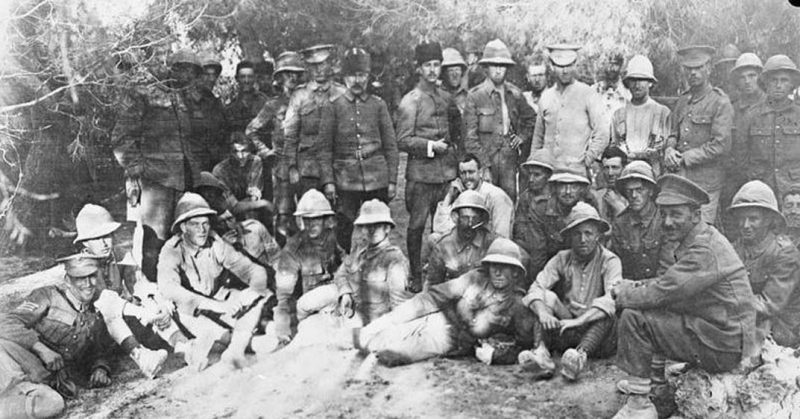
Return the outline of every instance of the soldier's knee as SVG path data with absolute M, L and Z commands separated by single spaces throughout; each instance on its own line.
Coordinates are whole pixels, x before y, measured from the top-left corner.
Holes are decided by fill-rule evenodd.
M 54 417 L 62 413 L 65 408 L 65 403 L 63 397 L 57 392 L 48 386 L 41 384 L 27 382 L 23 382 L 16 385 L 18 392 L 15 394 L 8 394 L 0 400 L 0 417 L 10 417 L 47 418 Z

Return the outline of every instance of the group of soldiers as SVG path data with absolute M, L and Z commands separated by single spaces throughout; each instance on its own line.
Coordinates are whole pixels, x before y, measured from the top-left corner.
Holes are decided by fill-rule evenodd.
M 656 80 L 650 59 L 638 54 L 627 61 L 616 55 L 607 60 L 604 80 L 590 86 L 575 79 L 580 47 L 566 43 L 547 46 L 548 54 L 528 62 L 526 91 L 507 81 L 508 68 L 517 65 L 504 42 L 492 40 L 469 66 L 458 50 L 427 41 L 415 47 L 417 83 L 393 111 L 370 90 L 371 56 L 362 48 L 346 49 L 340 59 L 340 83 L 334 79 L 334 47 L 328 44 L 278 55 L 271 75 L 265 63 L 240 62 L 235 69 L 239 95 L 225 107 L 212 92 L 222 65 L 184 50 L 173 54 L 170 79 L 129 92 L 112 135 L 115 156 L 124 169 L 129 221 L 136 222 L 132 250 L 119 259 L 114 237 L 121 226 L 104 207 L 87 203 L 76 216 L 78 254 L 63 258 L 65 283 L 36 290 L 11 312 L 0 316 L 0 417 L 48 417 L 59 413 L 80 384 L 103 386 L 110 384 L 109 350 L 129 354 L 146 377 L 157 376 L 171 350 L 182 354 L 188 366 L 202 371 L 215 344 L 224 345 L 220 361 L 236 369 L 245 365 L 248 349 L 260 356 L 287 345 L 301 333 L 315 333 L 310 317 L 348 319 L 337 333 L 337 345 L 362 349 L 372 361 L 395 366 L 439 356 L 473 355 L 487 364 L 519 364 L 537 380 L 552 377 L 558 369 L 569 380 L 578 380 L 590 357 L 617 356 L 617 365 L 631 376 L 617 382 L 618 391 L 631 395 L 617 417 L 668 417 L 677 408 L 664 371 L 669 360 L 713 372 L 751 368 L 760 362 L 759 347 L 768 336 L 786 347 L 800 344 L 800 260 L 800 109 L 791 96 L 800 83 L 800 72 L 789 58 L 779 54 L 763 62 L 751 52 L 714 63 L 712 46 L 691 46 L 677 51 L 688 87 L 671 109 L 649 97 Z M 409 215 L 405 252 L 389 238 L 396 225 L 388 204 L 398 193 L 399 152 L 407 153 L 404 205 Z M 710 84 L 711 72 L 729 64 L 727 92 Z M 550 351 L 562 352 L 558 366 Z

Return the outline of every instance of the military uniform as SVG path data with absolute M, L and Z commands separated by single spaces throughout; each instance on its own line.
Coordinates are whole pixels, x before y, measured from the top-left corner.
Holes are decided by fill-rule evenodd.
M 268 159 L 264 174 L 264 198 L 270 201 L 274 196 L 274 200 L 278 214 L 291 214 L 295 208 L 293 198 L 289 191 L 289 179 L 285 169 L 287 168 L 283 154 L 284 150 L 283 122 L 289 101 L 289 96 L 283 95 L 268 100 L 256 116 L 248 125 L 245 132 L 256 148 L 256 154 L 262 157 L 263 164 L 265 155 L 271 148 L 275 152 L 275 156 L 271 163 Z M 276 184 L 272 186 L 273 167 L 275 167 L 274 174 Z
M 667 147 L 672 147 L 683 155 L 682 164 L 677 173 L 696 183 L 711 196 L 710 204 L 703 206 L 703 220 L 710 223 L 715 221 L 724 174 L 723 168 L 725 155 L 729 153 L 731 146 L 731 132 L 733 120 L 733 109 L 727 96 L 721 89 L 708 85 L 704 90 L 695 96 L 689 91 L 680 96 L 673 112 L 671 132 L 667 140 Z
M 464 116 L 467 128 L 465 142 L 466 151 L 480 157 L 484 166 L 491 171 L 493 182 L 507 193 L 512 200 L 516 201 L 516 174 L 520 159 L 527 157 L 530 152 L 530 140 L 536 115 L 525 100 L 520 89 L 506 81 L 498 89 L 491 80 L 487 79 L 481 84 L 471 89 L 467 97 L 467 104 Z M 510 147 L 510 134 L 516 134 L 523 141 L 518 150 Z
M 325 172 L 333 173 L 333 178 L 321 179 L 322 185 L 335 182 L 338 197 L 337 201 L 338 233 L 340 246 L 349 250 L 352 231 L 352 224 L 362 203 L 374 198 L 388 202 L 387 187 L 396 184 L 399 158 L 394 128 L 385 102 L 376 96 L 365 93 L 356 97 L 350 90 L 332 100 L 331 104 L 321 110 L 321 116 L 319 140 L 333 158 L 329 161 L 320 163 L 333 167 Z
M 298 87 L 292 94 L 286 112 L 284 120 L 284 143 L 282 155 L 287 168 L 296 167 L 300 177 L 300 185 L 296 195 L 301 196 L 310 188 L 321 188 L 333 178 L 331 165 L 327 163 L 331 160 L 330 149 L 326 149 L 319 141 L 320 124 L 322 112 L 321 108 L 328 105 L 346 91 L 343 86 L 332 81 L 322 84 L 312 81 Z
M 245 132 L 248 125 L 257 115 L 269 98 L 265 93 L 255 90 L 248 92 L 240 92 L 224 109 L 225 116 L 229 125 L 229 132 Z
M 408 153 L 405 200 L 409 216 L 407 242 L 411 273 L 414 280 L 421 280 L 421 251 L 422 237 L 428 216 L 434 214 L 437 205 L 446 195 L 449 182 L 456 178 L 458 161 L 456 152 L 461 148 L 459 135 L 460 114 L 450 95 L 441 89 L 425 87 L 421 82 L 401 99 L 396 127 L 397 140 L 400 151 Z M 433 154 L 428 142 L 444 139 L 449 143 L 448 149 L 443 154 Z
M 341 264 L 344 251 L 338 246 L 333 230 L 327 229 L 320 238 L 313 241 L 303 232 L 289 238 L 279 257 L 275 266 L 276 274 L 276 291 L 278 303 L 275 309 L 276 334 L 281 338 L 291 337 L 292 320 L 291 315 L 293 299 L 297 304 L 297 318 L 301 320 L 316 311 L 335 301 L 336 287 L 333 282 L 334 274 Z
M 191 125 L 190 143 L 199 165 L 201 171 L 209 171 L 221 160 L 220 156 L 227 154 L 227 138 L 228 130 L 223 106 L 221 102 L 211 91 L 199 88 L 185 92 L 184 99 L 189 109 Z
M 458 230 L 454 228 L 434 243 L 429 258 L 425 274 L 424 285 L 426 289 L 438 284 L 458 277 L 475 268 L 479 267 L 490 245 L 497 236 L 481 226 L 477 231 L 473 240 L 467 242 L 459 237 Z
M 609 248 L 620 257 L 622 262 L 623 278 L 631 280 L 642 280 L 652 278 L 662 273 L 666 268 L 665 264 L 669 261 L 669 256 L 665 254 L 669 245 L 664 239 L 662 229 L 662 220 L 659 212 L 655 205 L 651 205 L 650 209 L 643 214 L 639 214 L 627 208 L 621 215 L 614 220 Z
M 531 257 L 530 264 L 527 268 L 529 276 L 533 279 L 543 269 L 548 260 L 561 250 L 566 250 L 569 246 L 565 239 L 560 232 L 566 225 L 566 218 L 569 214 L 563 214 L 559 209 L 559 205 L 554 195 L 542 207 L 529 207 L 526 213 L 517 213 L 512 236 L 514 241 L 520 245 Z
M 249 154 L 242 165 L 235 157 L 228 157 L 213 167 L 213 175 L 223 183 L 238 201 L 251 198 L 250 191 L 254 189 L 261 191 L 263 186 L 263 164 L 261 158 L 256 155 Z
M 749 146 L 747 154 L 749 158 L 748 170 L 750 178 L 762 180 L 774 190 L 776 195 L 780 197 L 794 187 L 800 186 L 800 106 L 788 101 L 776 107 L 765 101 L 755 107 L 751 112 L 750 117 L 744 129 L 747 133 Z

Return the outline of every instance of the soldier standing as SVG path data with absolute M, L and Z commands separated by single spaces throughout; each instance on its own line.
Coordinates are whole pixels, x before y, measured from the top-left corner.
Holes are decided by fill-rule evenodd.
M 408 153 L 405 200 L 409 216 L 407 243 L 411 275 L 411 284 L 418 291 L 421 287 L 421 256 L 422 238 L 428 216 L 434 214 L 437 205 L 447 194 L 449 184 L 457 175 L 457 151 L 460 142 L 459 131 L 461 120 L 457 106 L 449 94 L 435 85 L 441 73 L 442 51 L 439 43 L 427 43 L 418 44 L 414 51 L 419 81 L 415 88 L 405 95 L 400 104 L 396 126 L 397 139 L 400 150 Z
M 471 89 L 468 95 L 465 116 L 467 130 L 465 140 L 466 151 L 482 158 L 494 184 L 498 185 L 515 203 L 517 194 L 516 175 L 521 156 L 527 157 L 530 152 L 530 144 L 535 115 L 523 96 L 521 90 L 506 80 L 508 68 L 515 65 L 510 52 L 501 40 L 494 40 L 486 44 L 480 64 L 486 67 L 487 78 L 479 85 Z
M 247 126 L 263 106 L 268 99 L 266 95 L 256 89 L 256 82 L 255 67 L 252 62 L 245 60 L 239 63 L 236 68 L 236 80 L 238 87 L 238 93 L 231 103 L 226 106 L 225 111 L 226 118 L 229 124 L 229 129 L 231 132 L 235 131 L 244 132 Z
M 284 119 L 284 149 L 282 155 L 286 169 L 278 169 L 287 173 L 291 184 L 297 185 L 296 195 L 301 196 L 311 188 L 322 190 L 326 184 L 325 194 L 328 200 L 335 202 L 335 185 L 331 181 L 332 177 L 329 151 L 319 141 L 321 109 L 345 92 L 345 87 L 332 80 L 332 65 L 330 61 L 333 45 L 316 45 L 301 51 L 307 66 L 310 80 L 295 91 L 291 96 Z
M 442 51 L 443 59 L 441 67 L 442 89 L 450 93 L 463 117 L 466 106 L 467 96 L 468 92 L 466 87 L 465 76 L 467 65 L 459 51 L 453 48 L 446 48 Z
M 387 203 L 395 196 L 399 158 L 394 130 L 386 102 L 366 91 L 370 73 L 370 55 L 361 48 L 353 48 L 346 51 L 342 64 L 342 72 L 347 90 L 321 110 L 320 135 L 319 141 L 329 150 L 326 154 L 333 157 L 331 161 L 321 163 L 332 167 L 322 172 L 333 172 L 333 178 L 321 180 L 326 190 L 334 189 L 337 195 L 338 241 L 340 246 L 349 251 L 354 221 L 361 204 L 375 198 Z

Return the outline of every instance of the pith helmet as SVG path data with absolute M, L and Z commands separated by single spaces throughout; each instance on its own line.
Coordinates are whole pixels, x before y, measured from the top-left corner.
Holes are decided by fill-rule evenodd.
M 488 218 L 489 212 L 485 205 L 485 199 L 481 194 L 473 190 L 464 190 L 458 197 L 453 204 L 451 212 L 452 214 L 456 214 L 459 209 L 464 208 L 473 208 L 482 211 Z
M 645 79 L 654 82 L 658 82 L 654 75 L 653 66 L 650 60 L 646 57 L 642 55 L 634 55 L 629 61 L 623 81 L 630 79 Z
M 553 162 L 553 157 L 549 149 L 545 148 L 541 148 L 536 150 L 532 152 L 527 161 L 522 164 L 523 167 L 531 167 L 536 166 L 541 167 L 547 169 L 552 173 L 554 171 Z
M 707 45 L 693 45 L 681 49 L 676 52 L 682 65 L 688 67 L 698 67 L 708 62 L 717 50 L 715 48 Z
M 296 210 L 293 215 L 307 218 L 314 218 L 332 215 L 334 214 L 329 202 L 323 194 L 323 193 L 315 189 L 310 189 L 302 196 L 298 202 Z
M 77 236 L 74 240 L 74 243 L 97 238 L 103 237 L 112 233 L 118 229 L 121 224 L 113 220 L 112 215 L 104 207 L 93 204 L 86 204 L 79 212 L 76 217 Z
M 601 218 L 597 210 L 592 206 L 584 202 L 580 201 L 574 205 L 570 213 L 566 218 L 566 226 L 560 232 L 560 234 L 564 235 L 572 229 L 585 222 L 590 221 L 596 222 L 600 227 L 602 234 L 607 232 L 612 228 L 608 222 Z
M 781 223 L 781 227 L 785 226 L 786 222 L 785 218 L 778 208 L 778 203 L 775 195 L 771 188 L 762 181 L 755 180 L 746 183 L 740 188 L 734 196 L 731 205 L 727 211 L 732 211 L 742 208 L 761 208 L 767 210 Z
M 656 204 L 668 206 L 673 205 L 692 205 L 699 206 L 707 204 L 711 201 L 707 192 L 699 186 L 687 178 L 673 174 L 666 174 L 659 178 L 657 184 L 660 190 L 656 199 Z
M 442 51 L 443 59 L 441 66 L 442 68 L 450 66 L 460 66 L 465 69 L 468 66 L 459 51 L 454 48 L 446 48 Z
M 492 65 L 512 66 L 516 64 L 511 57 L 511 54 L 507 46 L 498 38 L 487 43 L 484 49 L 482 57 L 479 61 L 479 64 Z
M 394 227 L 397 224 L 391 219 L 390 208 L 385 203 L 377 199 L 373 199 L 363 203 L 358 216 L 353 223 L 355 225 L 364 225 L 385 223 L 390 224 Z
M 654 187 L 656 187 L 657 183 L 655 179 L 654 171 L 649 163 L 640 160 L 636 160 L 631 162 L 623 168 L 619 178 L 616 180 L 615 185 L 616 189 L 621 193 L 623 193 L 624 184 L 629 180 L 636 179 L 650 183 Z
M 753 53 L 747 52 L 749 53 L 744 53 L 739 56 L 735 63 L 735 66 L 731 70 L 731 74 L 734 74 L 743 69 L 748 68 L 752 68 L 759 72 L 763 71 L 763 64 L 761 60 L 758 56 Z
M 764 68 L 760 76 L 761 79 L 764 80 L 771 75 L 779 71 L 784 71 L 788 72 L 792 75 L 795 84 L 800 84 L 800 72 L 794 62 L 790 58 L 785 55 L 775 55 L 768 58 L 764 66 Z
M 272 76 L 276 76 L 282 72 L 304 72 L 305 70 L 300 54 L 294 51 L 285 51 L 278 56 L 276 62 L 276 68 Z
M 731 63 L 737 60 L 737 59 L 741 54 L 739 48 L 732 44 L 727 44 L 722 48 L 721 52 L 721 56 L 719 60 L 714 64 L 717 65 L 727 63 Z
M 199 58 L 197 54 L 193 51 L 189 49 L 182 49 L 169 56 L 168 61 L 168 65 L 172 66 L 179 63 L 184 63 L 191 64 L 198 67 L 201 67 L 201 63 Z
M 100 269 L 101 261 L 104 257 L 93 256 L 86 253 L 80 253 L 57 259 L 56 262 L 64 263 L 65 270 L 67 275 L 74 278 L 80 278 L 85 277 L 94 273 Z
M 204 216 L 212 216 L 217 214 L 209 205 L 205 199 L 201 195 L 190 192 L 186 192 L 181 197 L 176 204 L 175 215 L 175 220 L 172 225 L 171 229 L 173 233 L 177 232 L 178 226 L 185 221 L 195 217 Z
M 481 261 L 482 264 L 489 263 L 495 263 L 515 266 L 526 272 L 526 268 L 522 262 L 523 257 L 519 246 L 507 238 L 497 237 L 490 245 L 485 256 Z

